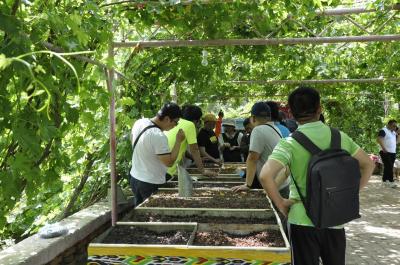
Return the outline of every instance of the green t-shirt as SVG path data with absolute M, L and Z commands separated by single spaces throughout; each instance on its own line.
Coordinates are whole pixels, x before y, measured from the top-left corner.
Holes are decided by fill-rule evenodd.
M 197 142 L 196 128 L 193 122 L 186 120 L 181 118 L 177 126 L 170 130 L 165 132 L 166 135 L 168 139 L 168 144 L 171 151 L 176 141 L 176 135 L 179 129 L 182 129 L 185 135 L 185 139 L 181 144 L 177 159 L 172 167 L 168 168 L 168 174 L 172 175 L 176 175 L 177 171 L 177 164 L 181 161 L 184 154 L 188 146 L 192 144 L 196 144 Z
M 291 137 L 280 140 L 280 141 L 269 158 L 279 162 L 285 166 L 289 165 L 292 173 L 299 187 L 302 194 L 306 197 L 306 180 L 308 163 L 311 157 L 310 153 L 303 148 L 298 142 Z M 319 121 L 315 122 L 307 123 L 298 127 L 298 130 L 304 134 L 315 144 L 322 150 L 326 149 L 330 146 L 331 138 L 330 128 L 326 125 Z M 291 180 L 290 187 L 290 193 L 289 198 L 299 202 L 297 202 L 291 206 L 288 217 L 288 222 L 292 224 L 307 226 L 314 226 L 306 214 L 305 209 L 302 203 L 294 183 Z M 353 157 L 360 147 L 345 133 L 341 132 L 341 148 L 349 152 Z

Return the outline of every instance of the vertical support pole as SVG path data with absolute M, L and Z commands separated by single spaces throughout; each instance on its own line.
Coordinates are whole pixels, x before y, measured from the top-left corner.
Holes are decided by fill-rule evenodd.
M 178 96 L 177 92 L 176 83 L 174 82 L 172 86 L 172 92 L 171 97 L 172 95 L 172 101 L 176 103 L 177 105 L 178 103 Z
M 115 226 L 117 219 L 117 194 L 116 163 L 116 134 L 115 130 L 116 126 L 115 111 L 115 92 L 113 86 L 114 73 L 114 69 L 112 66 L 107 68 L 107 87 L 110 94 L 109 116 L 110 124 L 109 130 L 110 138 L 110 158 L 111 180 L 111 204 L 112 208 L 111 215 L 112 226 Z M 114 60 L 114 48 L 113 43 L 110 43 L 108 51 L 108 57 L 111 62 L 115 61 Z

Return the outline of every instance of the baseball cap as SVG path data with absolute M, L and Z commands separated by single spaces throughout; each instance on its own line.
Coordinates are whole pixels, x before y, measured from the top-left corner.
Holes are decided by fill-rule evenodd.
M 254 104 L 251 109 L 251 115 L 255 116 L 264 117 L 269 117 L 271 116 L 271 112 L 270 108 L 265 102 L 261 101 Z
M 203 116 L 203 121 L 206 122 L 213 121 L 211 122 L 216 122 L 217 120 L 217 119 L 214 114 L 210 113 L 206 114 Z

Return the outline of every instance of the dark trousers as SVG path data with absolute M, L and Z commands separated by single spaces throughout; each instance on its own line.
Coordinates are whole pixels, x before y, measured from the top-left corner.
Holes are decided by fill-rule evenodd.
M 319 258 L 321 258 L 324 265 L 345 265 L 345 255 L 346 241 L 344 228 L 342 229 L 319 229 L 311 227 L 289 224 L 289 231 L 292 256 L 292 265 L 319 265 Z
M 159 186 L 158 184 L 154 184 L 141 181 L 132 177 L 130 182 L 132 191 L 134 194 L 134 207 L 136 207 L 158 190 Z
M 383 183 L 385 181 L 393 182 L 393 170 L 394 164 L 396 157 L 396 153 L 387 153 L 380 151 L 381 160 L 382 160 L 384 166 L 384 170 L 382 179 Z

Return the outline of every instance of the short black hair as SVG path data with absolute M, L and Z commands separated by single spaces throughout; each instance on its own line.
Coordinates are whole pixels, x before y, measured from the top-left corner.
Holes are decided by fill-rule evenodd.
M 292 113 L 295 119 L 298 120 L 304 118 L 309 118 L 316 113 L 320 105 L 320 96 L 318 91 L 313 88 L 301 86 L 296 89 L 292 91 L 288 98 L 288 102 Z
M 271 120 L 274 121 L 279 121 L 279 106 L 276 102 L 272 101 L 266 101 L 266 104 L 270 107 L 271 115 Z
M 393 119 L 392 119 L 388 121 L 388 125 L 390 125 L 394 123 L 397 123 L 397 121 Z
M 245 127 L 250 124 L 250 118 L 245 118 L 243 122 L 243 126 Z
M 192 121 L 192 122 L 200 120 L 203 115 L 201 108 L 195 105 L 184 105 L 182 108 L 182 117 L 187 120 Z
M 286 115 L 285 112 L 281 111 L 279 111 L 279 121 L 282 122 L 286 119 Z
M 180 107 L 175 103 L 171 102 L 166 102 L 158 112 L 156 116 L 162 120 L 166 117 L 168 117 L 171 119 L 176 119 L 182 117 L 182 112 Z
M 271 112 L 270 108 L 267 103 L 263 101 L 259 101 L 254 104 L 251 109 L 251 115 L 257 118 L 264 119 L 270 119 L 271 117 Z

